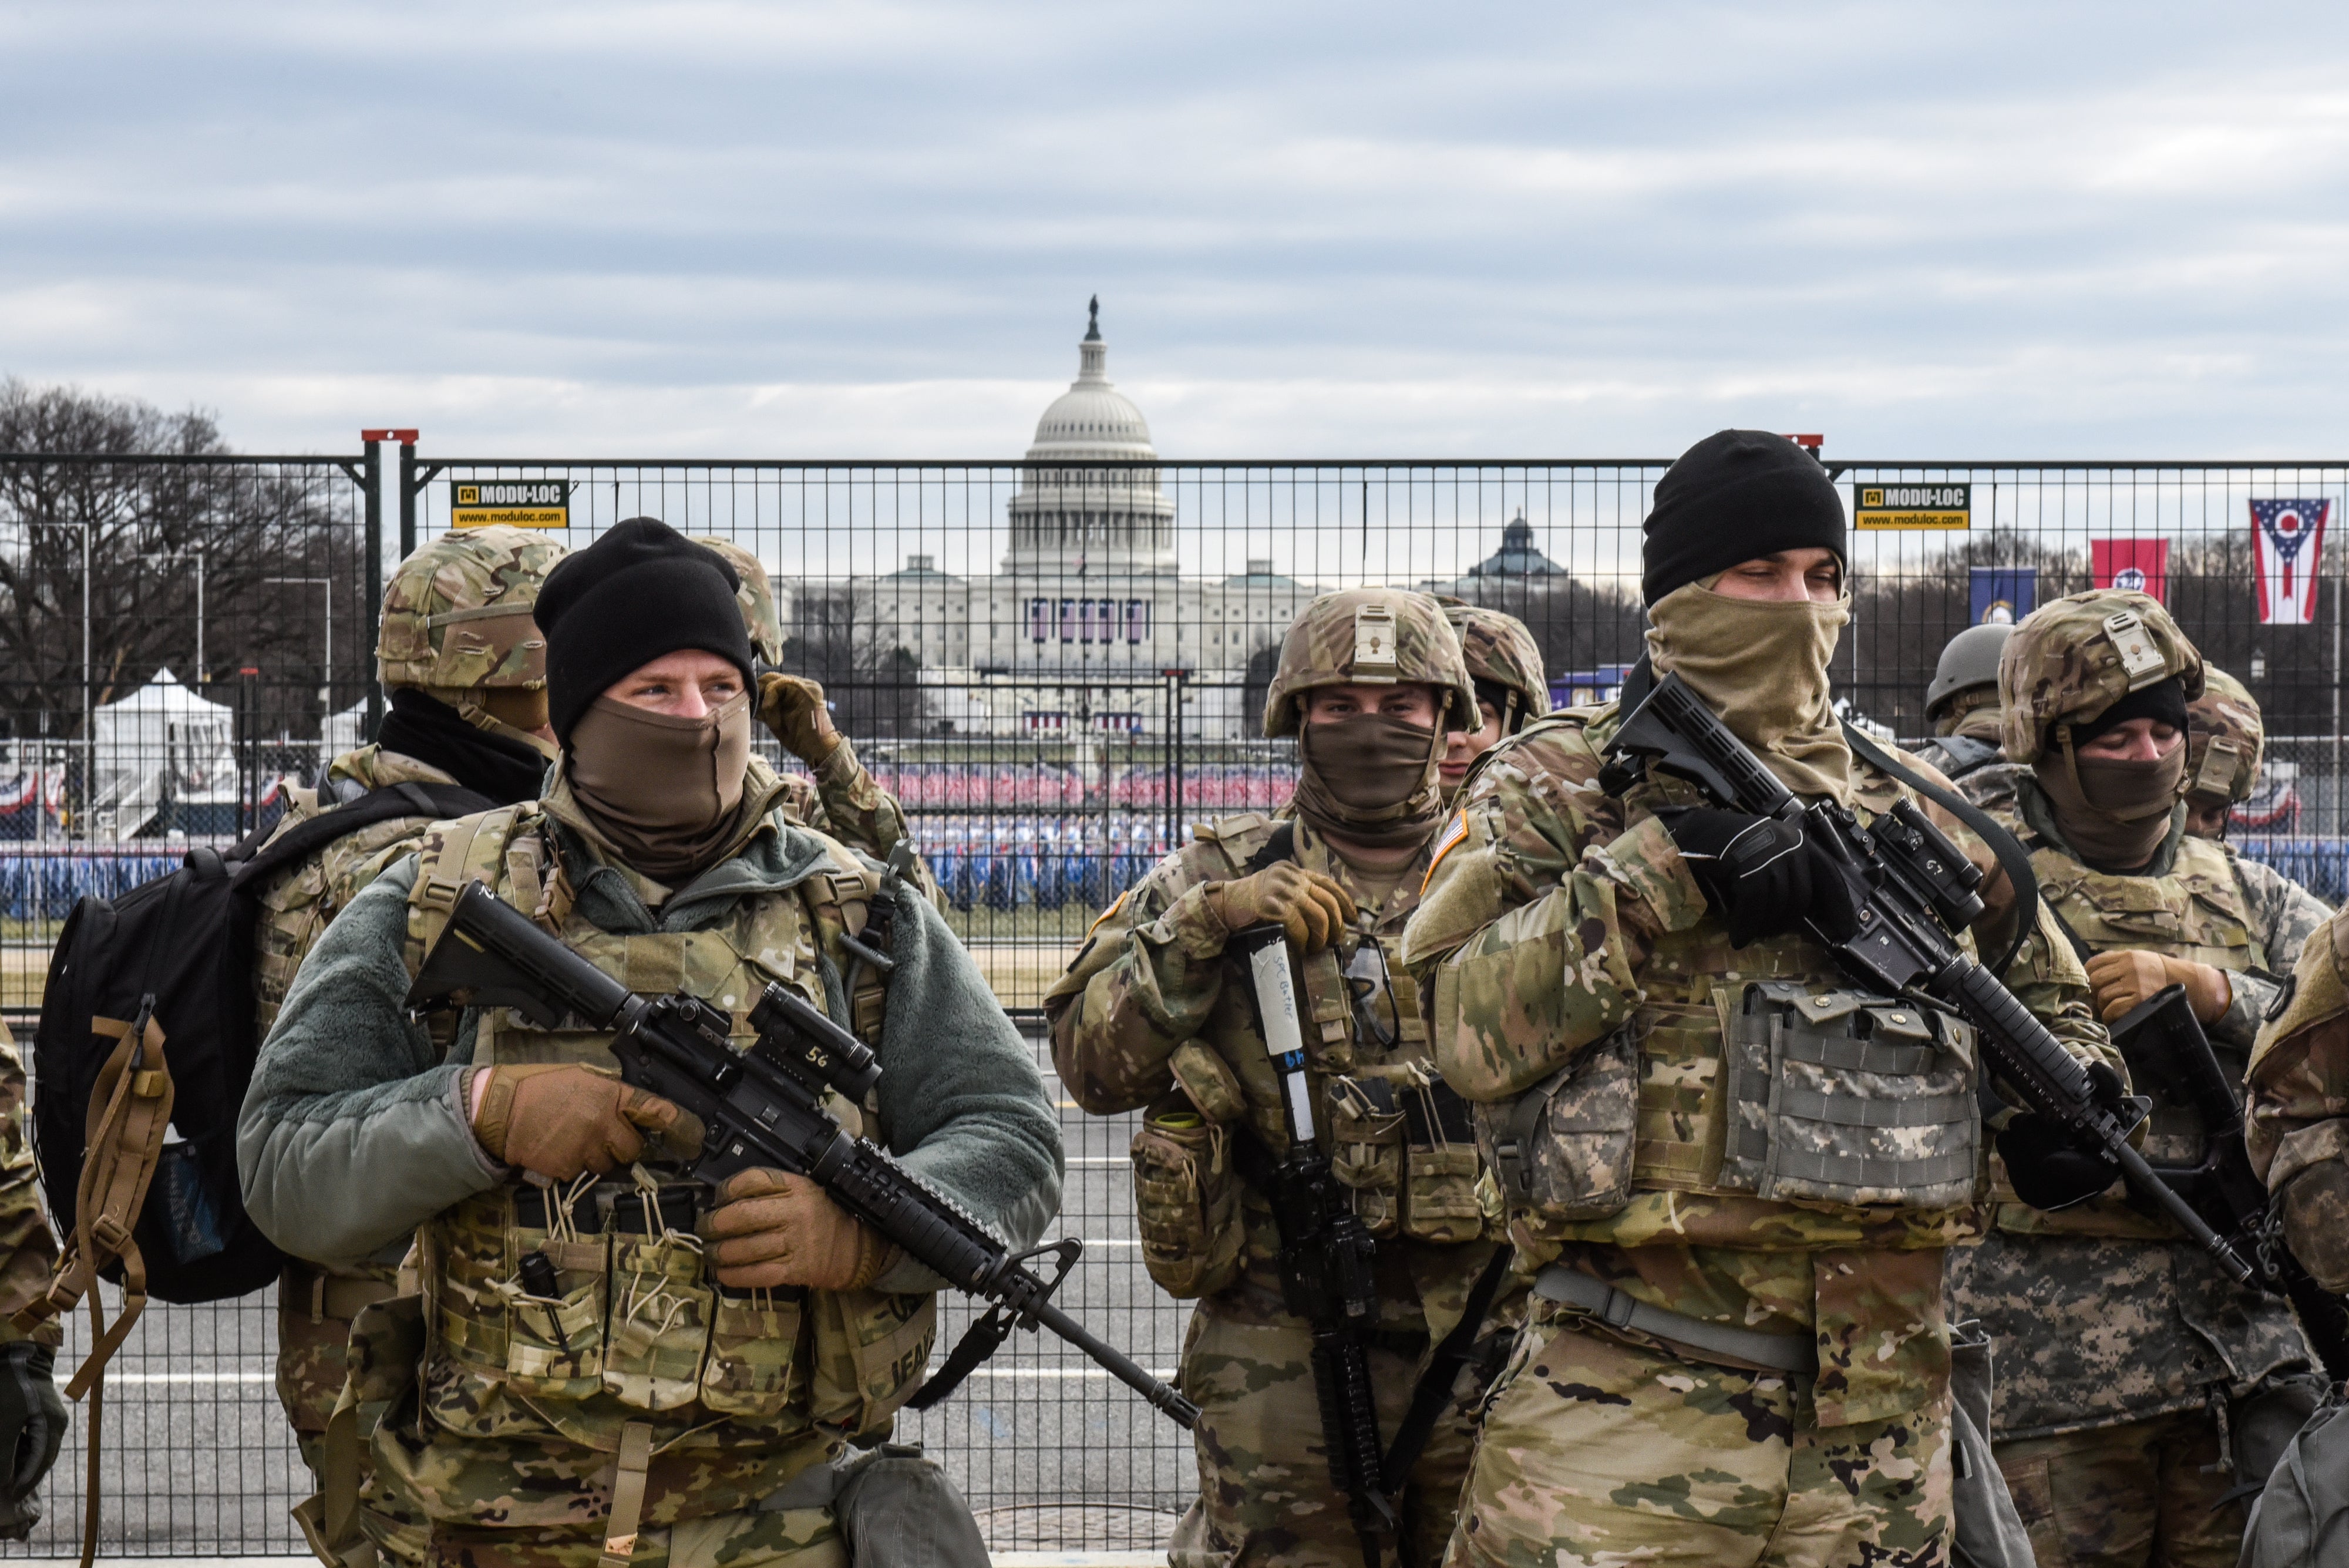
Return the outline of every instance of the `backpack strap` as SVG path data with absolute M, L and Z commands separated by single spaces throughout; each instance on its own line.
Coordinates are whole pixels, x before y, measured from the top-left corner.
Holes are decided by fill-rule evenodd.
M 1278 822 L 1260 846 L 1242 863 L 1245 872 L 1251 874 L 1264 870 L 1275 864 L 1294 860 L 1296 857 L 1295 840 L 1296 835 L 1294 818 Z
M 1898 762 L 1847 719 L 1841 726 L 1848 746 L 1865 761 L 1952 814 L 1990 847 L 2015 892 L 2016 928 L 2013 939 L 1990 971 L 2002 980 L 2036 923 L 2033 912 L 2040 905 L 2038 881 L 2028 854 L 2011 831 L 1957 794 L 1930 782 L 1916 771 Z
M 493 803 L 477 793 L 459 786 L 406 782 L 372 790 L 356 800 L 295 824 L 246 857 L 233 876 L 233 889 L 241 891 L 272 877 L 341 838 L 381 822 L 419 816 L 436 821 L 467 816 L 490 809 Z

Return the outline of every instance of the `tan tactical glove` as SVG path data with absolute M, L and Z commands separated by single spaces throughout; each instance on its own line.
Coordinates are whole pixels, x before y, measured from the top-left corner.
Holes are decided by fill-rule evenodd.
M 1211 909 L 1230 932 L 1267 920 L 1284 926 L 1288 940 L 1303 952 L 1327 947 L 1356 917 L 1354 901 L 1340 885 L 1326 875 L 1284 861 L 1247 876 L 1208 887 L 1205 897 Z
M 2136 950 L 2123 950 L 2095 955 L 2087 960 L 2086 970 L 2102 1018 L 2109 1023 L 2172 984 L 2183 984 L 2194 1016 L 2205 1024 L 2214 1023 L 2225 1013 L 2231 1002 L 2231 987 L 2225 971 L 2200 963 Z
M 771 671 L 760 676 L 761 718 L 773 734 L 792 753 L 812 765 L 822 763 L 840 743 L 842 738 L 832 722 L 822 684 L 812 680 Z
M 603 1175 L 638 1159 L 644 1152 L 644 1130 L 664 1133 L 678 1127 L 685 1113 L 670 1102 L 625 1084 L 611 1070 L 580 1064 L 497 1065 L 476 1073 L 469 1086 L 472 1131 L 491 1157 L 556 1181 L 570 1180 L 589 1170 Z
M 833 1291 L 862 1289 L 885 1271 L 897 1251 L 836 1205 L 814 1180 L 766 1168 L 737 1173 L 718 1189 L 719 1206 L 709 1215 L 708 1238 L 716 1243 L 709 1254 L 719 1283 L 736 1290 L 800 1286 Z

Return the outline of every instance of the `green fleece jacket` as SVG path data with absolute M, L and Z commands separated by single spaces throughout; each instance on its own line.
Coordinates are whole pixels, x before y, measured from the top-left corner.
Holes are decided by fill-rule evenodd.
M 432 1214 L 515 1175 L 481 1148 L 460 1101 L 480 1019 L 468 1012 L 447 1060 L 438 1062 L 425 1028 L 404 1014 L 406 904 L 418 869 L 412 856 L 387 871 L 346 908 L 310 950 L 261 1052 L 239 1121 L 239 1162 L 246 1207 L 264 1233 L 293 1254 L 327 1264 L 350 1263 L 398 1244 Z M 899 898 L 887 1011 L 880 1046 L 879 1106 L 892 1151 L 1015 1249 L 1031 1245 L 1058 1210 L 1065 1165 L 1058 1125 L 1031 1053 L 996 1002 L 971 958 L 926 899 Z M 578 871 L 576 911 L 603 930 L 626 934 L 704 929 L 720 921 L 738 899 L 794 888 L 827 864 L 821 839 L 772 817 L 741 851 L 673 896 L 655 916 L 619 871 L 600 863 L 577 836 L 556 825 L 566 865 Z M 937 1276 L 905 1258 L 874 1282 L 895 1293 L 938 1289 Z M 825 965 L 825 991 L 841 1023 L 839 977 Z

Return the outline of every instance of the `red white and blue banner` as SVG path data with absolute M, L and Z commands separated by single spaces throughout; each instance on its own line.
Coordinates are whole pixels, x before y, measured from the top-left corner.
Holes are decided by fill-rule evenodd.
M 2168 539 L 2158 536 L 2091 540 L 2093 585 L 2099 588 L 2116 587 L 2142 592 L 2166 605 Z
M 2250 500 L 2261 625 L 2309 625 L 2316 619 L 2316 594 L 2324 533 L 2332 504 L 2329 499 Z

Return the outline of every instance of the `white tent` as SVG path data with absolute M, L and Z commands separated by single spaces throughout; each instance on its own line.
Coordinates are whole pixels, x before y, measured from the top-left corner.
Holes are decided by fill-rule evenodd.
M 197 694 L 163 669 L 149 683 L 118 701 L 100 706 L 94 714 L 88 837 L 121 839 L 140 836 L 142 829 L 217 831 L 208 820 L 223 813 L 232 820 L 239 794 L 233 711 Z M 157 823 L 159 810 L 168 799 L 174 806 L 171 823 Z

